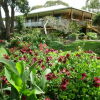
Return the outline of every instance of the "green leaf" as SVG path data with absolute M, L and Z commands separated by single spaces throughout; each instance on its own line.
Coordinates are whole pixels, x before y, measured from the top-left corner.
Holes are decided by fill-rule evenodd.
M 3 58 L 0 58 L 0 62 L 5 64 L 6 66 L 7 64 L 6 68 L 17 74 L 18 74 L 18 73 L 15 67 L 15 63 L 11 61 L 7 60 Z
M 23 83 L 20 77 L 6 68 L 5 69 L 5 75 L 7 79 L 18 91 L 19 92 L 22 90 L 23 86 L 23 84 L 21 83 Z
M 0 49 L 0 58 L 3 57 L 4 54 L 8 55 L 7 51 L 2 47 Z
M 47 80 L 45 76 L 46 75 L 50 73 L 52 71 L 50 69 L 46 69 L 43 73 L 40 83 L 40 86 L 43 90 L 45 87 L 45 83 L 46 85 Z
M 34 79 L 34 75 L 32 71 L 31 70 L 30 77 L 31 81 L 34 87 L 34 92 L 35 94 L 39 94 L 44 93 L 41 89 L 36 83 Z
M 24 70 L 24 68 L 25 66 L 23 61 L 19 62 L 17 62 L 16 65 L 17 70 L 20 76 L 21 75 L 22 77 Z
M 35 85 L 34 92 L 36 94 L 44 94 L 44 93 L 39 86 Z
M 34 81 L 35 76 L 31 70 L 30 77 L 31 83 L 34 85 L 36 85 L 35 79 Z

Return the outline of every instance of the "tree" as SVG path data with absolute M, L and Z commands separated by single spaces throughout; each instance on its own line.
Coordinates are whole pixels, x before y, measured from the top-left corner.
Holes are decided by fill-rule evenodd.
M 0 9 L 2 7 L 5 13 L 5 31 L 4 33 L 1 29 L 2 35 L 2 36 L 6 38 L 7 40 L 10 36 L 10 33 L 13 32 L 14 26 L 14 18 L 15 14 L 14 11 L 15 13 L 15 8 L 18 8 L 20 12 L 25 13 L 27 13 L 29 10 L 28 4 L 27 0 L 0 0 Z M 3 24 L 2 16 L 0 16 L 0 20 Z M 10 15 L 10 11 L 9 6 L 11 9 L 11 18 Z M 2 26 L 0 26 L 0 30 L 3 26 L 4 27 L 2 23 Z
M 100 10 L 100 0 L 86 0 L 86 4 L 83 8 L 83 9 L 93 12 L 99 12 Z
M 43 8 L 43 5 L 38 5 L 34 6 L 30 9 L 33 10 L 40 8 Z
M 98 13 L 94 18 L 93 22 L 95 26 L 96 25 L 100 27 L 100 13 Z
M 4 34 L 5 30 L 5 26 L 4 25 L 2 16 L 1 11 L 1 5 L 0 7 L 0 33 L 3 32 Z
M 39 8 L 48 7 L 56 5 L 61 5 L 70 6 L 68 4 L 60 0 L 54 0 L 56 1 L 49 0 L 51 1 L 47 1 L 44 5 L 38 5 L 31 8 L 31 10 L 38 9 Z
M 44 5 L 46 7 L 57 5 L 61 5 L 70 6 L 68 4 L 60 0 L 54 0 L 56 1 L 49 0 L 51 1 L 47 1 Z
M 80 29 L 80 26 L 78 25 L 79 24 L 74 21 L 70 21 L 66 19 L 63 18 L 59 19 L 55 18 L 57 17 L 47 16 L 44 18 L 44 21 L 46 24 L 45 28 L 44 26 L 45 34 L 47 34 L 46 27 L 50 27 L 59 31 L 65 34 L 72 33 L 78 33 Z M 45 24 L 44 23 L 44 25 L 45 25 Z

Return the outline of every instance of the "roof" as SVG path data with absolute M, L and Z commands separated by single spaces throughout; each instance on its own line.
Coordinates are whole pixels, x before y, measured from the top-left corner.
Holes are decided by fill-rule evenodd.
M 28 13 L 29 15 L 32 14 L 37 14 L 47 12 L 59 10 L 63 10 L 70 9 L 74 9 L 88 13 L 93 14 L 92 12 L 86 11 L 81 9 L 70 7 L 69 7 L 62 5 L 57 5 L 48 7 L 42 8 L 40 8 L 33 10 Z M 24 15 L 23 14 L 23 13 L 17 13 L 16 16 Z
M 93 14 L 92 12 L 86 11 L 84 10 L 71 7 L 69 7 L 62 5 L 57 5 L 48 7 L 42 8 L 40 8 L 30 11 L 29 14 L 36 14 L 44 12 L 54 11 L 58 10 L 67 9 L 74 9 L 82 11 Z
M 67 7 L 63 5 L 55 5 L 57 6 L 52 6 L 43 8 L 39 8 L 31 11 L 31 12 L 28 13 L 30 14 L 39 13 L 44 12 L 57 10 L 68 8 L 69 7 Z

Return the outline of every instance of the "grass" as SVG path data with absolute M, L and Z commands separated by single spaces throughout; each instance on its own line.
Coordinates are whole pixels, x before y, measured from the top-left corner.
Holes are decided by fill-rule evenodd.
M 89 41 L 79 40 L 77 41 L 76 41 L 67 45 L 65 45 L 61 43 L 56 41 L 52 41 L 48 43 L 47 43 L 49 47 L 59 50 L 68 51 L 74 51 L 78 50 L 79 45 L 83 50 L 91 50 L 100 55 L 100 41 Z

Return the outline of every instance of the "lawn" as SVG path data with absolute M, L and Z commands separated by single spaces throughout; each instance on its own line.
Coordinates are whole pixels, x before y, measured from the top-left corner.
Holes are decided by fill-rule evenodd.
M 52 48 L 64 51 L 77 51 L 79 46 L 84 50 L 86 51 L 87 50 L 91 50 L 100 55 L 100 41 L 90 41 L 82 40 L 78 40 L 69 44 L 65 45 L 61 43 L 56 41 L 52 41 L 47 44 Z

